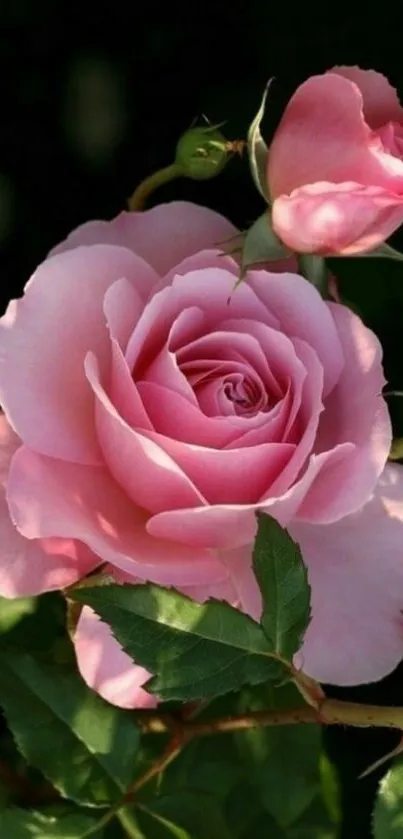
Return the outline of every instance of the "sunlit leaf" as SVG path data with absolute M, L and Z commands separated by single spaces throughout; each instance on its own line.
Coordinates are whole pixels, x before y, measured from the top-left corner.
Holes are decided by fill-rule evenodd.
M 70 813 L 51 817 L 38 812 L 32 812 L 16 808 L 11 808 L 0 812 L 0 836 L 5 839 L 81 839 L 87 831 L 95 825 L 97 817 L 82 813 Z M 93 832 L 93 839 L 100 839 L 101 832 Z
M 274 822 L 268 835 L 286 839 L 329 839 L 335 836 L 335 827 L 340 815 L 336 807 L 337 791 L 334 787 L 334 774 L 326 759 L 324 764 L 321 727 L 314 725 L 301 724 L 248 730 L 233 735 L 244 762 L 249 784 L 253 785 L 259 803 Z M 271 684 L 247 689 L 240 698 L 240 712 L 257 711 L 267 708 L 281 709 L 296 706 L 300 700 L 294 685 L 288 684 L 275 689 Z M 329 775 L 333 786 L 330 790 Z M 332 801 L 329 807 L 329 795 Z
M 249 617 L 225 603 L 213 600 L 200 604 L 171 589 L 165 589 L 150 584 L 140 586 L 116 585 L 70 590 L 70 597 L 91 606 L 111 627 L 116 638 L 133 660 L 145 667 L 155 676 L 146 687 L 162 698 L 189 700 L 215 696 L 235 690 L 244 684 L 260 682 L 279 677 L 281 666 L 270 657 L 272 649 L 261 627 Z
M 403 835 L 403 760 L 399 759 L 394 764 L 381 781 L 378 791 L 373 816 L 373 831 L 374 839 L 400 839 Z
M 287 532 L 271 517 L 261 513 L 258 520 L 258 530 L 253 550 L 253 566 L 263 598 L 263 609 L 261 623 L 273 651 L 289 660 L 299 648 L 310 617 L 310 588 L 308 582 L 306 569 L 300 549 Z
M 129 713 L 114 707 L 89 690 L 73 668 L 50 666 L 34 659 L 30 654 L 1 652 L 0 704 L 3 708 L 10 728 L 20 751 L 27 761 L 41 771 L 64 796 L 90 806 L 101 806 L 116 799 L 127 787 L 133 777 L 135 756 L 140 736 Z
M 12 600 L 0 597 L 0 634 L 5 633 L 9 631 L 18 624 L 21 619 L 25 616 L 34 613 L 36 606 L 36 598 L 17 598 Z

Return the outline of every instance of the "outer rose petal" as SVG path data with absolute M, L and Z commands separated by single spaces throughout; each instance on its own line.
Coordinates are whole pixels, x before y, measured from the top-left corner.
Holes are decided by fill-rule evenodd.
M 334 524 L 322 527 L 295 523 L 289 528 L 292 535 L 300 544 L 307 566 L 312 592 L 312 620 L 307 631 L 303 647 L 297 661 L 309 675 L 320 681 L 343 685 L 349 685 L 379 680 L 394 669 L 403 656 L 403 567 L 402 556 L 403 534 L 403 468 L 399 466 L 387 466 L 371 499 L 361 511 Z
M 170 585 L 185 584 L 190 585 L 212 583 L 227 577 L 226 569 L 210 551 L 195 551 L 188 546 L 153 538 L 146 531 L 147 516 L 144 511 L 133 505 L 104 468 L 72 464 L 41 456 L 22 446 L 13 458 L 7 485 L 8 502 L 12 518 L 21 534 L 28 539 L 59 537 L 81 541 L 103 560 L 143 580 Z
M 114 638 L 108 625 L 100 620 L 93 610 L 86 606 L 82 610 L 75 632 L 74 643 L 78 667 L 85 682 L 106 700 L 117 706 L 128 709 L 139 708 L 152 708 L 157 706 L 157 699 L 141 687 L 150 678 L 150 674 L 142 667 L 134 665 L 132 660 L 122 649 Z
M 21 536 L 13 524 L 5 500 L 0 498 L 0 540 L 1 544 L 0 563 L 0 594 L 7 598 L 30 596 L 67 587 L 84 577 L 100 563 L 99 557 L 94 555 L 91 550 L 77 541 L 62 538 L 29 540 Z
M 85 463 L 96 463 L 102 460 L 95 434 L 93 411 L 93 396 L 84 374 L 84 358 L 88 349 L 96 351 L 103 372 L 108 372 L 110 359 L 110 341 L 102 306 L 105 293 L 115 280 L 124 277 L 135 284 L 141 275 L 156 279 L 153 270 L 128 250 L 107 245 L 97 245 L 90 248 L 80 248 L 52 257 L 39 267 L 27 285 L 23 299 L 11 302 L 0 324 L 0 401 L 13 427 L 27 445 L 47 455 Z
M 386 154 L 380 154 L 379 144 L 364 120 L 362 112 L 362 96 L 357 86 L 339 75 L 329 73 L 312 77 L 299 87 L 288 104 L 270 147 L 268 178 L 270 193 L 274 199 L 282 195 L 288 195 L 298 187 L 319 182 L 341 183 L 354 182 L 364 185 L 378 186 L 390 192 L 400 194 L 403 190 L 403 162 Z
M 50 253 L 57 253 L 74 248 L 82 244 L 110 243 L 128 248 L 141 257 L 163 277 L 175 266 L 187 257 L 206 249 L 218 247 L 239 233 L 235 227 L 221 215 L 207 208 L 188 202 L 179 201 L 159 205 L 143 212 L 123 212 L 111 221 L 90 221 L 77 228 Z M 137 289 L 147 298 L 152 287 L 143 282 L 142 289 L 137 285 Z
M 4 416 L 0 414 L 0 595 L 11 598 L 32 595 L 65 587 L 72 584 L 88 573 L 99 564 L 99 559 L 85 546 L 72 540 L 54 539 L 29 541 L 19 534 L 12 522 L 5 497 L 4 489 L 11 458 L 22 443 L 12 430 Z
M 322 413 L 315 444 L 315 452 L 332 450 L 335 445 L 347 442 L 355 444 L 348 456 L 337 462 L 329 461 L 311 487 L 298 511 L 298 519 L 325 524 L 337 520 L 358 510 L 367 501 L 384 469 L 390 449 L 392 434 L 391 424 L 387 405 L 381 394 L 385 381 L 382 368 L 382 348 L 374 333 L 365 326 L 360 319 L 345 306 L 330 302 L 329 307 L 341 340 L 346 362 L 338 383 L 325 402 L 325 409 Z
M 111 338 L 116 341 L 121 350 L 125 353 L 127 343 L 143 309 L 144 304 L 134 286 L 125 277 L 117 280 L 107 289 L 103 302 L 103 310 Z
M 352 255 L 374 249 L 398 228 L 403 220 L 403 196 L 391 193 L 379 187 L 362 185 L 354 182 L 339 183 L 317 182 L 296 189 L 289 195 L 281 195 L 274 201 L 272 218 L 274 231 L 288 246 L 297 252 L 317 253 L 328 256 L 334 254 Z
M 397 93 L 388 80 L 384 75 L 373 70 L 365 70 L 355 66 L 334 66 L 329 72 L 343 77 L 356 84 L 363 96 L 364 116 L 369 126 L 373 129 L 378 129 L 390 121 L 403 122 L 403 109 L 399 101 Z

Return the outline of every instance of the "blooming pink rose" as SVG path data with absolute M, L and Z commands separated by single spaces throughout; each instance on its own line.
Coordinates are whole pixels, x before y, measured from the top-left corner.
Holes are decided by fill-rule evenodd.
M 232 258 L 220 252 L 219 245 L 236 231 L 217 213 L 179 201 L 141 213 L 123 213 L 111 222 L 92 222 L 74 231 L 33 274 L 20 301 L 12 301 L 0 324 L 0 400 L 5 413 L 1 420 L 1 479 L 6 490 L 1 517 L 0 592 L 10 597 L 67 586 L 101 563 L 118 579 L 173 585 L 201 602 L 213 594 L 258 618 L 262 605 L 250 562 L 258 509 L 274 515 L 301 542 L 312 586 L 313 618 L 299 657 L 307 673 L 322 680 L 345 684 L 378 679 L 395 666 L 403 654 L 403 561 L 403 473 L 400 467 L 385 467 L 391 441 L 390 419 L 381 392 L 384 383 L 379 342 L 358 317 L 342 305 L 324 302 L 314 287 L 298 275 L 255 270 L 233 294 L 238 268 Z M 127 708 L 156 702 L 142 687 L 149 674 L 133 664 L 94 613 L 84 607 L 75 636 L 78 663 L 85 680 L 108 700 Z
M 338 254 L 355 254 L 376 248 L 401 225 L 403 218 L 403 111 L 395 91 L 384 76 L 374 71 L 366 71 L 356 67 L 336 67 L 323 75 L 311 77 L 297 89 L 287 106 L 270 148 L 268 171 L 268 184 L 273 203 L 273 226 L 278 236 L 294 251 L 327 255 Z

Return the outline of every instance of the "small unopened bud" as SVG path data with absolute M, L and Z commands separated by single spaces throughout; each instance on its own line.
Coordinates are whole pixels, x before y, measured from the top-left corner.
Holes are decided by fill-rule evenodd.
M 230 145 L 216 126 L 192 128 L 183 134 L 177 145 L 175 162 L 182 170 L 184 175 L 193 179 L 202 180 L 214 177 L 223 169 L 229 157 Z

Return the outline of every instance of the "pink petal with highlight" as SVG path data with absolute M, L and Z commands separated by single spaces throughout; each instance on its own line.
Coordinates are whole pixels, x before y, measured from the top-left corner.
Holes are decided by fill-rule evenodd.
M 298 512 L 298 517 L 304 520 L 326 524 L 358 510 L 368 499 L 384 469 L 390 449 L 392 436 L 390 418 L 386 403 L 381 395 L 385 381 L 381 364 L 382 350 L 379 342 L 373 332 L 366 328 L 360 319 L 347 308 L 336 303 L 328 303 L 341 340 L 346 361 L 343 372 L 336 387 L 327 399 L 321 419 L 315 444 L 315 452 L 330 450 L 336 445 L 348 442 L 354 446 L 349 457 L 329 465 L 321 473 L 304 500 Z
M 301 652 L 297 657 L 297 662 L 311 676 L 320 681 L 343 685 L 350 685 L 379 680 L 392 671 L 403 657 L 403 570 L 402 555 L 403 533 L 403 467 L 390 465 L 386 467 L 370 501 L 358 512 L 336 523 L 322 527 L 305 524 L 293 524 L 290 528 L 291 535 L 299 542 L 307 565 L 312 594 L 312 620 L 308 628 Z
M 87 606 L 83 607 L 75 632 L 74 643 L 79 671 L 87 684 L 107 701 L 119 707 L 127 709 L 142 708 L 155 708 L 158 700 L 142 687 L 149 680 L 150 675 L 144 668 L 133 664 L 132 660 L 123 650 L 113 636 L 107 624 L 101 621 L 94 611 Z
M 102 459 L 95 433 L 93 414 L 93 395 L 84 374 L 84 359 L 88 349 L 96 352 L 102 372 L 108 372 L 110 361 L 110 342 L 102 306 L 105 293 L 115 280 L 125 276 L 131 282 L 144 270 L 144 263 L 130 251 L 111 246 L 97 245 L 60 254 L 49 259 L 39 267 L 27 285 L 23 299 L 11 302 L 0 323 L 0 401 L 12 426 L 26 444 L 43 454 L 84 463 L 99 463 Z
M 86 360 L 86 370 L 89 382 L 96 398 L 96 423 L 99 440 L 105 460 L 114 478 L 135 504 L 152 512 L 198 504 L 204 500 L 202 495 L 180 468 L 163 449 L 146 436 L 147 431 L 140 433 L 128 426 L 117 413 L 102 387 L 96 358 L 90 354 Z
M 186 258 L 206 249 L 227 247 L 228 241 L 238 234 L 236 228 L 222 216 L 210 209 L 186 201 L 176 201 L 166 204 L 161 204 L 142 212 L 123 212 L 111 221 L 94 221 L 85 223 L 72 232 L 52 253 L 58 253 L 84 244 L 88 245 L 106 243 L 128 248 L 141 257 L 162 277 Z M 144 282 L 141 289 L 143 299 L 147 299 L 153 287 Z
M 169 585 L 186 584 L 190 585 L 221 580 L 227 576 L 226 570 L 212 553 L 201 550 L 196 552 L 188 546 L 154 538 L 147 533 L 147 515 L 133 505 L 104 468 L 71 464 L 38 455 L 23 447 L 14 455 L 7 486 L 8 502 L 12 518 L 21 534 L 27 539 L 48 538 L 76 539 L 84 543 L 101 559 L 143 580 Z
M 357 85 L 363 97 L 364 116 L 369 126 L 373 129 L 378 129 L 390 121 L 403 122 L 403 110 L 396 91 L 384 75 L 374 70 L 362 69 L 357 66 L 335 66 L 329 72 L 347 79 Z

